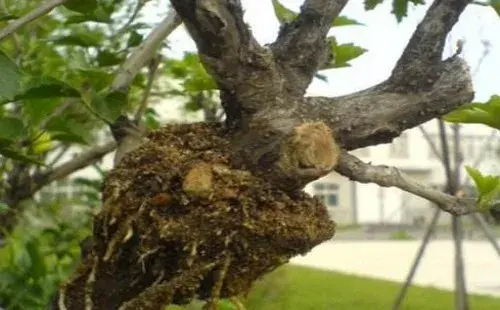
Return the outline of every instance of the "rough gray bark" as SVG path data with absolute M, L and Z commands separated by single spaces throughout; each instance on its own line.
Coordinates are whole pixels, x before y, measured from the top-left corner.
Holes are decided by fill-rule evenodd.
M 468 212 L 473 203 L 441 196 L 394 174 L 396 182 L 388 181 L 391 175 L 381 167 L 372 168 L 348 156 L 346 150 L 388 142 L 405 130 L 442 115 L 470 101 L 474 95 L 467 64 L 457 57 L 441 61 L 445 37 L 469 2 L 464 0 L 436 0 L 416 30 L 388 80 L 367 90 L 336 98 L 303 98 L 304 92 L 316 72 L 328 58 L 325 36 L 331 22 L 340 12 L 347 1 L 306 0 L 297 19 L 282 28 L 277 41 L 268 47 L 260 46 L 244 22 L 242 9 L 239 0 L 170 0 L 196 43 L 202 64 L 217 82 L 226 116 L 226 142 L 217 143 L 232 154 L 221 153 L 221 158 L 231 158 L 231 168 L 225 172 L 240 177 L 240 189 L 245 186 L 249 172 L 254 183 L 272 187 L 278 197 L 293 197 L 314 209 L 314 202 L 300 196 L 300 189 L 309 182 L 324 175 L 333 169 L 355 180 L 374 181 L 386 186 L 396 185 L 438 202 L 443 209 L 456 214 Z M 164 256 L 172 254 L 168 250 L 143 254 L 156 264 L 141 266 L 133 263 L 146 259 L 137 253 L 151 236 L 148 232 L 155 227 L 149 216 L 145 210 L 153 207 L 148 203 L 137 205 L 142 196 L 138 192 L 144 181 L 137 179 L 129 180 L 140 184 L 133 188 L 127 184 L 130 171 L 140 173 L 133 165 L 156 161 L 168 163 L 164 157 L 156 158 L 149 148 L 160 147 L 150 144 L 133 152 L 115 173 L 117 177 L 108 184 L 104 210 L 95 220 L 94 245 L 77 272 L 61 289 L 55 309 L 158 309 L 163 305 L 200 294 L 214 304 L 220 296 L 235 297 L 241 292 L 227 283 L 238 280 L 238 272 L 248 276 L 237 262 L 248 258 L 228 249 L 228 244 L 234 241 L 232 233 L 210 240 L 218 247 L 222 239 L 227 241 L 219 256 L 211 257 L 206 264 L 197 263 L 193 270 L 179 269 L 179 276 L 165 276 L 166 269 Z M 211 222 L 229 220 L 218 213 L 209 219 L 177 228 L 189 215 L 178 218 L 172 225 L 170 217 L 155 218 L 174 226 L 160 236 L 183 232 L 211 234 Z M 282 259 L 308 248 L 332 232 L 328 223 L 312 217 L 322 223 L 306 231 L 312 237 L 300 250 L 290 245 Z M 195 172 L 209 181 L 197 185 L 202 187 L 213 181 L 210 166 L 196 164 L 187 174 L 182 187 L 187 191 L 189 176 Z M 205 278 L 207 272 L 214 275 L 209 280 L 211 292 L 195 281 L 197 277 Z M 187 261 L 176 261 L 180 266 L 192 264 L 191 258 L 200 258 L 196 253 L 197 242 Z M 166 203 L 173 198 L 160 192 L 152 201 Z M 159 173 L 155 190 L 166 184 Z M 214 130 L 193 126 L 193 130 L 208 133 Z M 135 213 L 117 222 L 116 217 L 125 216 L 129 209 Z M 196 142 L 189 140 L 185 144 L 196 151 Z M 267 245 L 279 239 L 283 235 L 273 235 Z M 286 213 L 286 219 L 296 221 L 292 214 Z M 314 229 L 322 225 L 323 229 L 319 235 Z M 254 204 L 253 195 L 244 198 Z M 204 238 L 200 245 L 211 246 Z M 219 194 L 229 198 L 231 192 Z M 214 156 L 214 152 L 207 152 L 205 156 Z M 234 224 L 234 232 L 242 228 Z M 209 136 L 219 142 L 221 137 Z M 221 168 L 211 167 L 220 174 Z M 280 201 L 274 206 L 282 206 L 284 202 Z M 180 141 L 168 140 L 172 145 Z

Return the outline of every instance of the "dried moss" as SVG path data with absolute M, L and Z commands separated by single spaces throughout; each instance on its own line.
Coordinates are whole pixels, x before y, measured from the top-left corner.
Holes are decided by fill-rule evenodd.
M 317 200 L 301 192 L 286 193 L 248 171 L 232 165 L 229 141 L 217 125 L 198 123 L 185 125 L 169 125 L 149 135 L 149 141 L 126 156 L 108 176 L 103 191 L 104 210 L 94 219 L 94 248 L 89 261 L 100 261 L 94 286 L 93 299 L 108 302 L 104 307 L 111 309 L 120 304 L 113 296 L 120 294 L 129 300 L 128 309 L 158 309 L 158 305 L 164 303 L 184 304 L 195 298 L 205 299 L 246 295 L 255 280 L 284 263 L 297 254 L 304 254 L 318 244 L 331 238 L 334 233 L 334 223 L 330 220 L 325 207 Z M 110 292 L 110 287 L 117 288 L 119 292 Z M 91 273 L 89 266 L 85 272 Z

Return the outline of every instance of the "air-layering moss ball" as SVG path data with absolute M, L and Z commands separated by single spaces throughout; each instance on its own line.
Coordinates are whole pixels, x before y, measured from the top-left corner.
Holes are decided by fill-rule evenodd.
M 95 218 L 94 236 L 96 253 L 105 262 L 115 261 L 110 266 L 124 266 L 119 270 L 109 270 L 118 280 L 123 272 L 126 279 L 136 274 L 137 283 L 130 283 L 131 294 L 162 283 L 176 280 L 175 290 L 172 294 L 172 303 L 187 303 L 193 298 L 208 299 L 218 289 L 222 298 L 245 295 L 255 280 L 289 260 L 293 256 L 306 253 L 320 243 L 331 238 L 334 233 L 334 222 L 330 219 L 326 209 L 320 202 L 304 193 L 296 192 L 288 193 L 245 170 L 234 167 L 231 163 L 230 143 L 219 126 L 202 123 L 170 125 L 149 134 L 147 142 L 126 156 L 116 168 L 109 173 L 103 191 L 104 210 Z

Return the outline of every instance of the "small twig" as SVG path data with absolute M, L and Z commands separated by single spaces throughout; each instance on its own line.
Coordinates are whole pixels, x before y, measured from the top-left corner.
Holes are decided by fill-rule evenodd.
M 376 165 L 371 165 L 363 162 L 356 157 L 346 152 L 342 152 L 335 170 L 350 179 L 363 183 L 375 183 L 383 187 L 395 187 L 424 198 L 435 203 L 444 211 L 457 215 L 461 215 L 471 213 L 476 209 L 476 203 L 475 199 L 459 198 L 425 186 L 407 176 L 395 167 Z
M 418 128 L 421 132 L 431 149 L 435 156 L 441 161 L 442 161 L 442 156 L 434 143 L 427 132 L 423 126 L 418 126 Z
M 15 47 L 16 53 L 16 62 L 19 66 L 21 61 L 22 51 L 21 44 L 19 38 L 16 34 L 13 34 L 12 37 L 13 42 Z M 7 7 L 5 1 L 6 0 L 1 0 L 0 2 L 0 6 L 3 11 L 7 14 Z
M 58 6 L 68 1 L 69 0 L 51 0 L 44 3 L 27 14 L 20 18 L 15 20 L 6 27 L 0 31 L 0 40 L 12 34 L 16 31 L 30 22 L 48 13 Z
M 159 54 L 157 57 L 152 59 L 148 67 L 148 79 L 145 91 L 144 91 L 140 105 L 135 115 L 134 120 L 137 125 L 145 112 L 147 107 L 148 100 L 150 96 L 153 84 L 156 76 L 157 70 L 161 61 L 161 57 Z
M 142 0 L 137 0 L 137 1 L 136 5 L 132 14 L 127 21 L 116 33 L 116 37 L 117 37 L 124 33 L 127 29 L 132 23 L 136 18 L 141 9 L 143 8 L 146 3 L 146 1 Z
M 47 165 L 48 168 L 52 168 L 67 152 L 70 148 L 70 146 L 66 145 L 67 146 L 62 146 L 61 150 L 59 152 Z
M 451 159 L 449 147 L 447 137 L 446 128 L 443 121 L 439 118 L 438 123 L 440 140 L 441 144 L 441 148 L 443 152 L 442 161 L 445 171 L 447 181 L 447 192 L 452 193 L 457 192 L 457 184 L 452 184 L 451 179 L 452 181 L 452 176 Z
M 482 65 L 485 58 L 489 55 L 491 46 L 490 48 L 489 43 L 489 42 L 485 40 L 483 43 L 484 48 L 481 57 L 480 57 L 476 66 L 473 73 L 471 74 L 474 78 L 479 71 Z
M 65 177 L 72 173 L 93 163 L 100 159 L 107 154 L 113 151 L 116 147 L 115 141 L 108 143 L 101 146 L 97 146 L 87 151 L 83 152 L 74 158 L 52 169 L 49 169 L 33 177 L 36 184 L 31 189 L 30 194 L 33 194 L 44 186 L 54 181 Z
M 245 306 L 244 305 L 241 301 L 239 297 L 230 297 L 229 299 L 234 306 L 235 306 L 237 310 L 246 310 Z
M 110 87 L 111 91 L 126 90 L 139 71 L 156 55 L 156 51 L 166 37 L 181 24 L 181 19 L 173 9 L 171 9 L 165 18 L 148 36 L 134 51 L 130 57 L 125 62 Z

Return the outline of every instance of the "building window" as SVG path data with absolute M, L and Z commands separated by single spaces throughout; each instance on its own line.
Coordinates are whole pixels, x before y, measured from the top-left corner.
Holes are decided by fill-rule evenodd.
M 316 182 L 313 186 L 314 196 L 324 203 L 325 206 L 330 207 L 337 207 L 339 204 L 338 190 L 339 188 L 337 184 L 330 182 Z
M 409 155 L 408 136 L 405 132 L 399 137 L 394 139 L 390 145 L 390 156 L 396 158 L 407 158 Z

